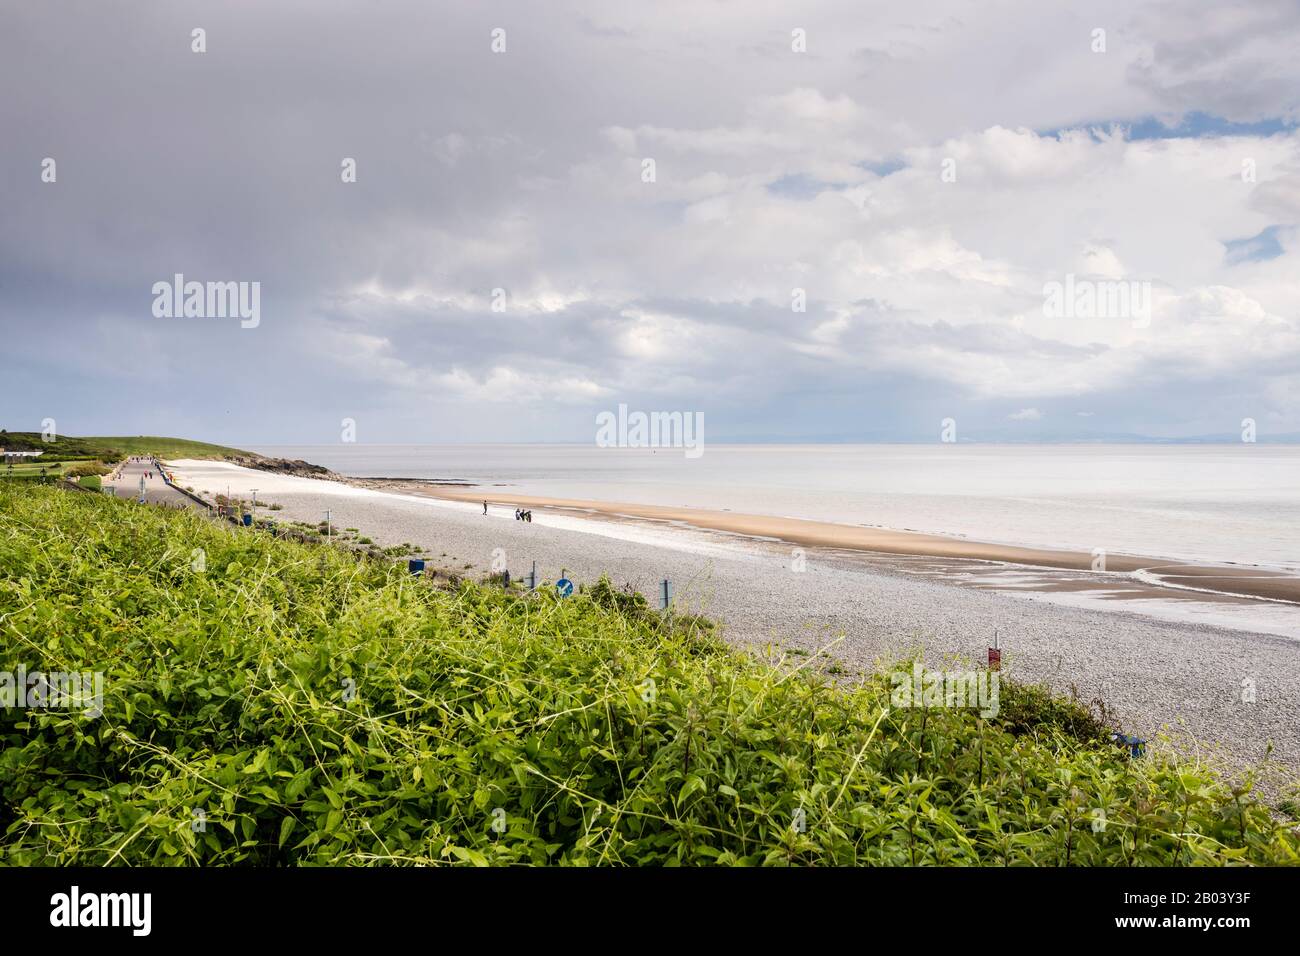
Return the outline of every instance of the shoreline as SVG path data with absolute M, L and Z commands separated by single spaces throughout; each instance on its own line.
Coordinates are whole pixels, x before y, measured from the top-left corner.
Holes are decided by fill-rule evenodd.
M 759 541 L 779 541 L 795 546 L 858 552 L 862 554 L 952 562 L 983 562 L 1018 568 L 1128 575 L 1129 581 L 1124 598 L 1148 596 L 1150 592 L 1174 591 L 1204 601 L 1262 601 L 1300 608 L 1300 577 L 1278 569 L 1248 565 L 1202 564 L 1165 558 L 1115 553 L 1106 554 L 1104 569 L 1094 569 L 1092 553 L 991 543 L 913 531 L 845 525 L 814 520 L 692 508 L 524 495 L 502 497 L 496 489 L 481 489 L 472 493 L 449 488 L 465 488 L 464 484 L 421 479 L 357 478 L 337 475 L 337 481 L 372 491 L 391 491 L 463 503 L 536 509 L 616 520 L 640 520 L 735 535 Z M 1070 582 L 1060 581 L 1060 589 L 1071 589 Z

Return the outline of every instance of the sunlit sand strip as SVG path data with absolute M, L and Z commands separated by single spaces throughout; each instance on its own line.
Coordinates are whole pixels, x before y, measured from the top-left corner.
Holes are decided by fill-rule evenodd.
M 497 491 L 455 491 L 414 483 L 392 482 L 417 494 L 464 502 L 482 501 L 528 508 L 540 508 L 670 523 L 811 547 L 856 550 L 878 554 L 947 559 L 960 559 L 1072 571 L 1092 572 L 1095 558 L 1091 553 L 1010 546 L 914 532 L 836 524 L 803 519 L 686 508 L 532 496 L 513 496 L 504 500 Z M 1248 567 L 1200 565 L 1157 558 L 1112 553 L 1105 556 L 1105 572 L 1121 572 L 1148 586 L 1289 603 L 1300 605 L 1300 577 Z M 1200 587 L 1178 583 L 1170 578 L 1213 580 L 1215 587 Z

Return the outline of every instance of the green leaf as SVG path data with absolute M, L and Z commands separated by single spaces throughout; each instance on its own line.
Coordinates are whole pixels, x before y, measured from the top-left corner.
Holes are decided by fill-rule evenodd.
M 678 805 L 684 803 L 686 799 L 694 793 L 703 791 L 705 787 L 704 781 L 698 776 L 690 773 L 679 792 L 677 800 Z

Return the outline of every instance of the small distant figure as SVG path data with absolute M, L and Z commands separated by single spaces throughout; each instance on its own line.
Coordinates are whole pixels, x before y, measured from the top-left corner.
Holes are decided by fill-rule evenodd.
M 532 517 L 531 509 L 524 512 L 526 522 L 531 523 Z
M 516 508 L 515 513 L 515 521 L 521 520 L 522 514 L 521 509 Z
M 485 499 L 483 502 L 483 515 L 488 515 L 488 504 Z

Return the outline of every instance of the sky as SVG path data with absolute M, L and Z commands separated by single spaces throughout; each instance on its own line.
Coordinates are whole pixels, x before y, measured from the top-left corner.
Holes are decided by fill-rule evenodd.
M 52 418 L 62 434 L 162 434 L 247 445 L 337 442 L 348 420 L 358 442 L 593 441 L 600 412 L 628 409 L 703 414 L 709 441 L 938 441 L 946 419 L 962 441 L 1236 437 L 1249 417 L 1261 442 L 1300 434 L 1300 7 L 1294 0 L 1048 3 L 1037 0 L 570 2 L 264 0 L 0 3 L 0 427 L 35 431 Z M 224 315 L 160 315 L 155 288 L 181 273 L 186 281 L 259 283 L 256 324 Z

